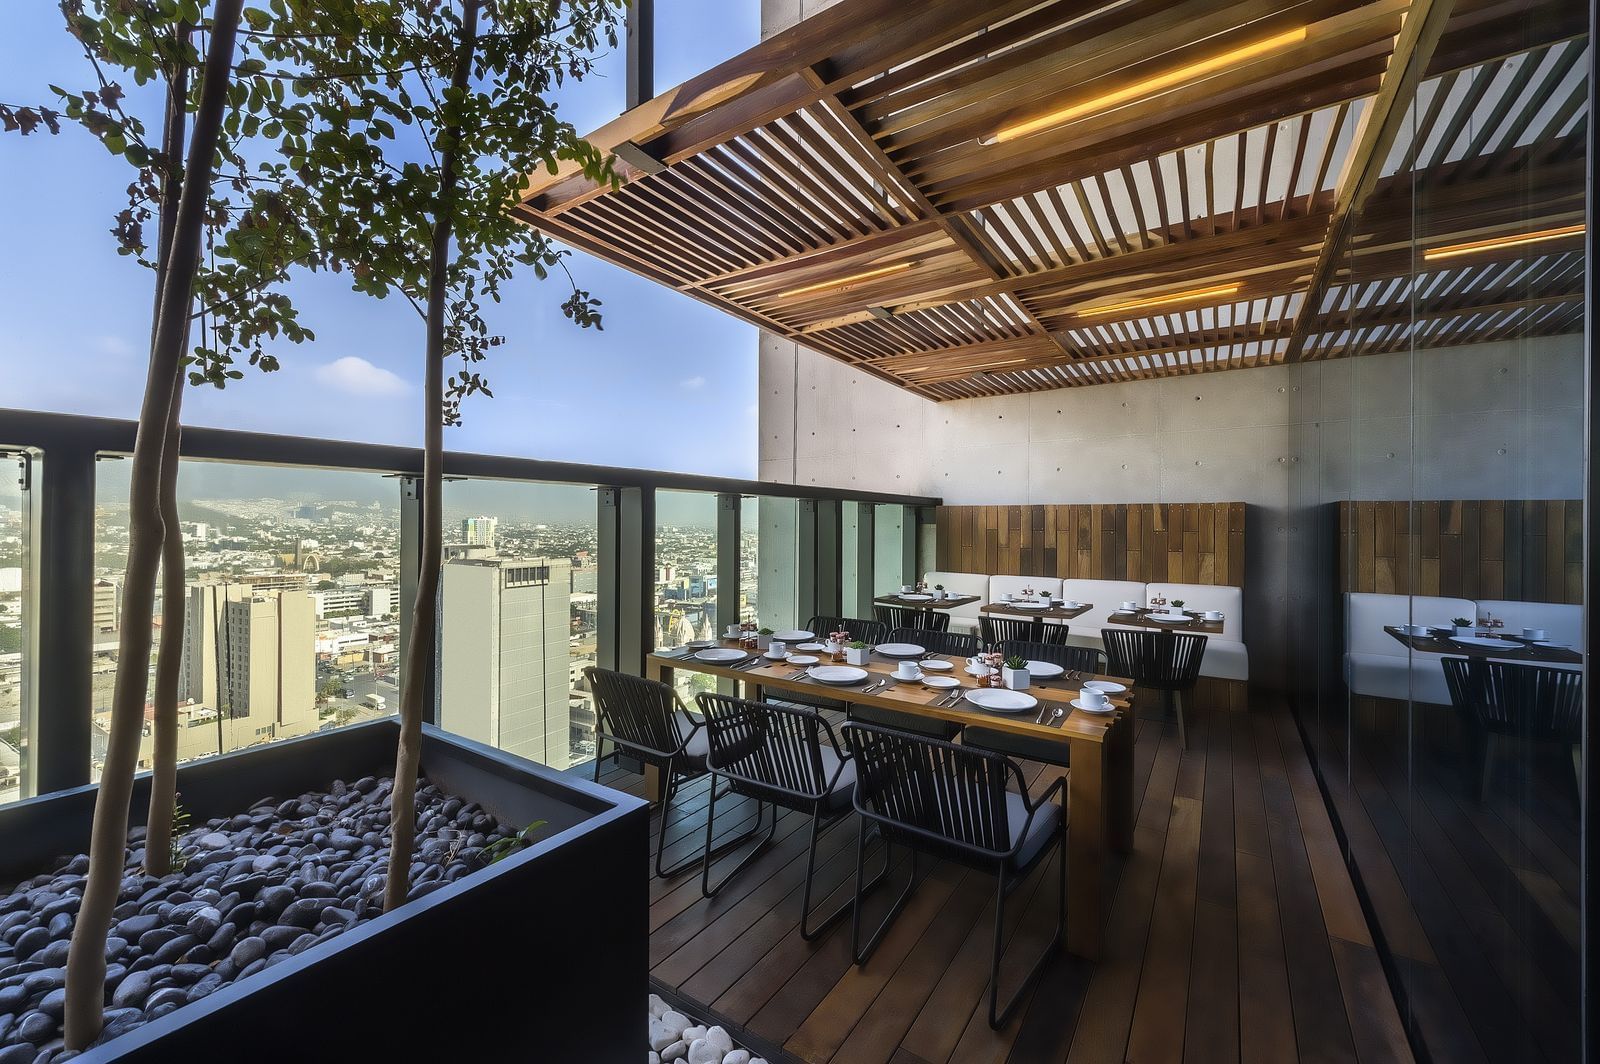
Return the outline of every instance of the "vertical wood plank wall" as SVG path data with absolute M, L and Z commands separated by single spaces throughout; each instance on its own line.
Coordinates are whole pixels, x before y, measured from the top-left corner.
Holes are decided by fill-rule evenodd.
M 1582 604 L 1582 504 L 1580 500 L 1449 500 L 1445 501 L 1358 501 L 1337 503 L 1341 550 L 1340 588 L 1346 591 Z
M 1010 506 L 942 506 L 937 509 L 937 566 L 941 571 L 1010 575 L 1244 586 L 1245 503 L 1218 503 L 1077 504 Z

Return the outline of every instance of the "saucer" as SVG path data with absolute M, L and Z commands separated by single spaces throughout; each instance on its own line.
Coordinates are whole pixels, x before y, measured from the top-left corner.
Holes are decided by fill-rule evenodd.
M 1093 714 L 1106 714 L 1115 711 L 1115 705 L 1108 704 L 1104 707 L 1099 708 L 1087 706 L 1079 699 L 1073 699 L 1070 704 L 1075 708 L 1082 711 Z

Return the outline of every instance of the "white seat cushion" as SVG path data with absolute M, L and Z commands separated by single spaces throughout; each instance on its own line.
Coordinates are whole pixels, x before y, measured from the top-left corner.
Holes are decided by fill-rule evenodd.
M 1228 680 L 1249 681 L 1248 650 L 1243 642 L 1213 635 L 1208 640 L 1200 671 L 1201 676 Z
M 971 632 L 977 630 L 977 621 L 980 614 L 978 608 L 988 594 L 990 578 L 987 574 L 929 571 L 923 578 L 930 589 L 939 584 L 943 585 L 947 593 L 961 596 L 970 595 L 977 596 L 979 601 L 947 610 L 951 617 L 951 628 L 956 631 Z
M 1221 610 L 1224 616 L 1222 633 L 1208 634 L 1211 640 L 1241 641 L 1243 637 L 1242 608 L 1242 588 L 1233 586 L 1180 584 L 1149 584 L 1149 594 L 1161 593 L 1169 600 L 1183 600 L 1185 610 L 1201 611 L 1206 610 Z
M 1447 705 L 1451 702 L 1439 654 L 1417 654 L 1415 660 L 1391 655 L 1352 653 L 1346 655 L 1346 682 L 1353 693 L 1364 696 Z

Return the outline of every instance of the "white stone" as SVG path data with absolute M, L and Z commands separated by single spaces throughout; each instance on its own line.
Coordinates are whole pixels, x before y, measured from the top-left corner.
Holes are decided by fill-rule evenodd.
M 711 1026 L 704 1036 L 707 1043 L 718 1049 L 719 1053 L 724 1055 L 735 1050 L 733 1041 L 727 1032 L 719 1026 Z
M 679 1031 L 672 1030 L 658 1020 L 652 1020 L 649 1026 L 649 1048 L 653 1051 L 660 1052 L 678 1040 Z
M 669 1009 L 660 1016 L 658 1020 L 662 1027 L 672 1032 L 674 1040 L 680 1038 L 685 1029 L 689 1027 L 692 1021 L 682 1013 Z
M 695 1025 L 686 1027 L 682 1032 L 680 1037 L 685 1041 L 691 1043 L 695 1041 L 706 1037 L 707 1030 L 704 1026 Z
M 661 1064 L 661 1060 L 659 1054 L 653 1050 L 648 1053 L 648 1064 Z
M 652 993 L 649 996 L 649 1015 L 653 1018 L 658 1018 L 668 1011 L 670 1007 L 659 995 Z
M 751 1057 L 749 1051 L 742 1049 L 734 1049 L 723 1058 L 722 1064 L 751 1064 Z
M 679 1039 L 670 1045 L 661 1053 L 663 1064 L 682 1058 L 688 1053 L 688 1044 Z
M 695 1041 L 690 1045 L 688 1053 L 688 1064 L 720 1064 L 724 1054 L 704 1038 Z

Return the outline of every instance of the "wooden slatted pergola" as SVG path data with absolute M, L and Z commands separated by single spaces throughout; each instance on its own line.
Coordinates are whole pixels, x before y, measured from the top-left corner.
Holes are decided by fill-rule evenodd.
M 550 235 L 936 401 L 1571 331 L 1582 329 L 1586 30 L 1583 6 L 1552 0 L 929 0 L 846 0 L 625 114 L 590 136 L 617 159 L 618 187 L 595 185 L 570 166 L 535 176 L 515 212 Z

